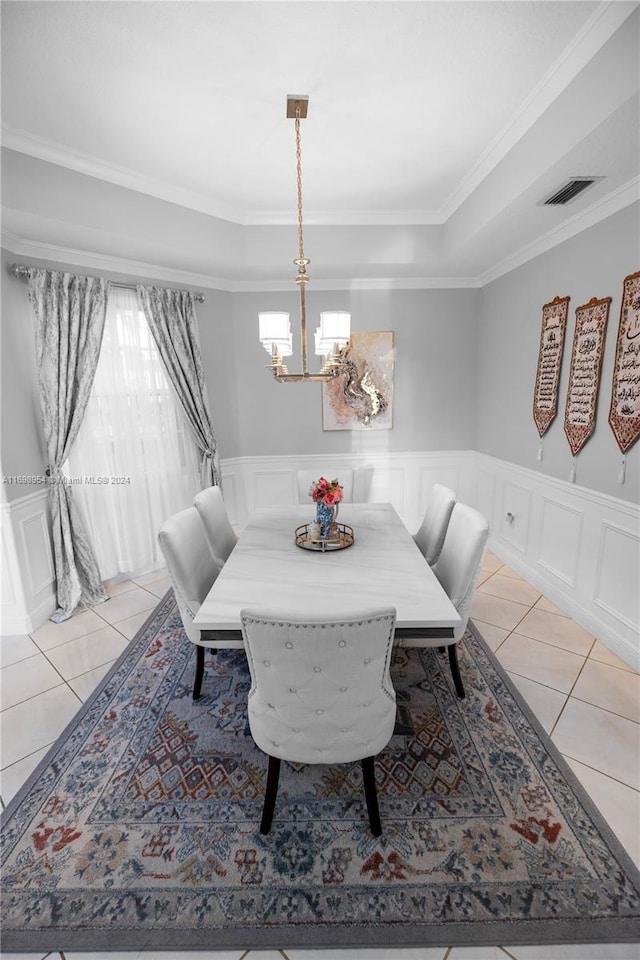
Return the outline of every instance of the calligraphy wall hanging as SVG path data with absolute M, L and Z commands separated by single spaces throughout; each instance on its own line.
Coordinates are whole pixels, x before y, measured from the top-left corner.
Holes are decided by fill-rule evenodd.
M 323 430 L 380 429 L 390 429 L 392 425 L 394 355 L 393 332 L 365 331 L 352 332 L 347 353 L 345 372 L 322 385 Z
M 576 318 L 565 413 L 564 429 L 574 457 L 569 480 L 574 483 L 576 471 L 576 456 L 590 437 L 595 427 L 598 393 L 609 310 L 611 297 L 600 299 L 592 298 L 588 304 L 576 308 Z
M 609 422 L 622 453 L 622 465 L 618 478 L 618 483 L 624 483 L 626 452 L 640 437 L 640 271 L 626 277 L 623 283 L 623 288 L 613 376 Z
M 540 438 L 538 460 L 542 460 L 542 438 L 555 418 L 557 413 L 558 388 L 563 354 L 568 308 L 570 297 L 558 297 L 543 306 L 541 333 L 533 403 L 533 416 Z

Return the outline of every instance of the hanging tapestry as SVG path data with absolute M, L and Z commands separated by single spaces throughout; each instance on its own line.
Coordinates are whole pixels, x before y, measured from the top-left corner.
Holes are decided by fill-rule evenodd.
M 574 456 L 580 451 L 594 430 L 595 425 L 598 393 L 606 332 L 611 297 L 600 299 L 592 298 L 588 304 L 576 308 L 576 323 L 574 335 L 565 414 L 564 429 Z
M 533 407 L 533 416 L 540 438 L 544 435 L 555 418 L 557 413 L 558 388 L 563 354 L 568 308 L 570 297 L 557 297 L 542 307 L 542 322 Z
M 367 331 L 352 332 L 346 355 L 345 371 L 322 385 L 323 430 L 380 429 L 391 429 L 392 423 L 394 353 L 392 332 Z
M 638 440 L 640 433 L 640 271 L 626 277 L 624 281 L 614 367 L 609 422 L 623 455 Z

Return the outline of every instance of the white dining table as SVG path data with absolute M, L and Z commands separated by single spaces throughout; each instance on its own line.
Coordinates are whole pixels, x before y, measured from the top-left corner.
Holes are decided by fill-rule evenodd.
M 292 618 L 390 605 L 396 607 L 396 641 L 403 646 L 433 645 L 433 637 L 450 638 L 461 619 L 391 503 L 368 503 L 340 504 L 338 521 L 353 528 L 354 542 L 347 548 L 328 552 L 312 551 L 296 546 L 295 529 L 314 520 L 314 504 L 305 505 L 262 507 L 254 512 L 195 617 L 194 624 L 201 632 L 202 641 L 223 648 L 242 647 L 240 611 L 244 608 L 278 612 Z

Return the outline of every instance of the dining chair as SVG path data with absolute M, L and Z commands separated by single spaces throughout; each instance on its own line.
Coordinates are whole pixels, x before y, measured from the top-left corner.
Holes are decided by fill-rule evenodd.
M 471 607 L 476 590 L 479 573 L 489 528 L 487 520 L 476 510 L 458 501 L 453 508 L 440 555 L 432 569 L 462 620 L 461 624 L 454 628 L 454 638 L 440 639 L 434 637 L 431 643 L 425 642 L 424 646 L 448 647 L 449 660 L 457 696 L 462 699 L 466 696 L 459 669 L 456 646 L 466 630 Z
M 237 542 L 237 537 L 230 523 L 220 488 L 219 486 L 210 486 L 199 492 L 193 500 L 193 504 L 199 514 L 210 551 L 219 566 L 223 566 Z
M 448 525 L 456 499 L 455 493 L 444 485 L 434 484 L 431 493 L 423 521 L 419 529 L 413 537 L 417 545 L 431 567 L 436 562 L 442 549 Z
M 260 832 L 266 835 L 271 827 L 277 793 L 281 760 L 306 764 L 361 762 L 366 804 L 372 833 L 377 837 L 382 833 L 375 782 L 374 757 L 389 741 L 393 733 L 396 714 L 396 698 L 389 672 L 396 614 L 394 607 L 380 607 L 299 619 L 282 612 L 245 609 L 241 611 L 242 634 L 251 676 L 251 686 L 248 696 L 248 715 L 250 731 L 257 746 L 269 756 L 267 781 Z
M 312 483 L 323 475 L 330 480 L 336 477 L 343 488 L 343 502 L 353 502 L 353 491 L 354 473 L 353 469 L 340 469 L 333 471 L 325 471 L 310 469 L 301 469 L 297 471 L 297 483 L 298 503 L 303 504 L 310 502 L 309 490 Z
M 161 526 L 158 533 L 158 538 L 166 563 L 185 631 L 189 639 L 196 645 L 197 657 L 193 693 L 193 700 L 199 699 L 204 671 L 204 651 L 206 647 L 215 649 L 215 642 L 202 642 L 199 630 L 193 626 L 193 620 L 221 569 L 221 564 L 214 559 L 205 536 L 205 530 L 197 509 L 192 506 L 169 517 Z

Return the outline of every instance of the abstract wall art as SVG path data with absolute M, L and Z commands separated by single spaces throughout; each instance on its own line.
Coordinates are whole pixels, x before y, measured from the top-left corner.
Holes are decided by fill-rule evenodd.
M 345 369 L 340 375 L 322 385 L 323 430 L 365 430 L 388 429 L 392 427 L 394 355 L 393 332 L 358 331 L 352 333 L 348 348 Z

